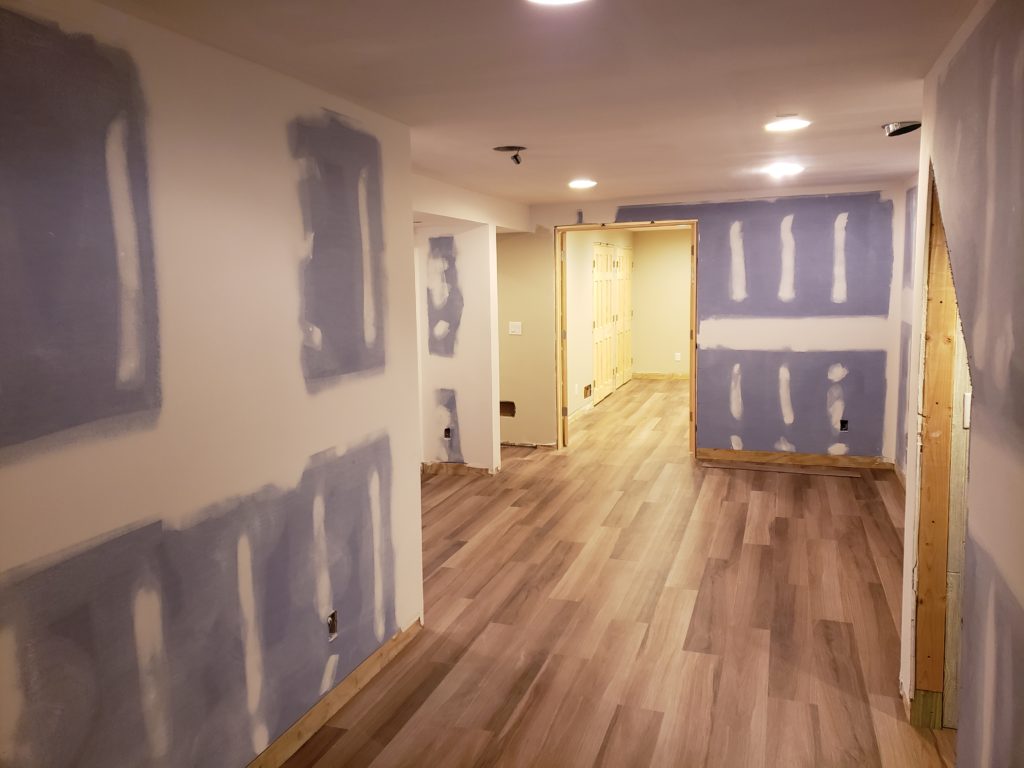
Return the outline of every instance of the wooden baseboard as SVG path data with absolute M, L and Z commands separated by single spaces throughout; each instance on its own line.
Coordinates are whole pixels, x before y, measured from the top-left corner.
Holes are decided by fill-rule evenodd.
M 249 764 L 248 768 L 279 768 L 347 703 L 363 688 L 413 640 L 422 627 L 420 620 L 401 631 L 384 644 L 335 687 L 326 694 L 308 711 Z
M 503 447 L 517 447 L 539 449 L 552 450 L 552 451 L 556 450 L 556 446 L 553 444 L 541 444 L 521 442 L 512 442 L 504 441 L 499 444 Z
M 664 373 L 639 373 L 635 372 L 631 375 L 633 379 L 650 380 L 689 380 L 689 374 Z
M 421 477 L 437 475 L 469 475 L 478 476 L 482 475 L 487 476 L 497 474 L 487 468 L 475 467 L 464 464 L 444 462 L 424 462 L 421 466 Z
M 698 460 L 726 461 L 769 464 L 838 467 L 869 469 L 893 469 L 893 463 L 879 457 L 853 456 L 839 456 L 785 452 L 753 451 L 741 450 L 698 448 L 695 455 Z

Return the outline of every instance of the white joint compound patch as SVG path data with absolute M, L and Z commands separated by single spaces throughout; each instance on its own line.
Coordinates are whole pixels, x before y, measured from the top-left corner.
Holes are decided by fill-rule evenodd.
M 781 247 L 781 272 L 778 298 L 784 302 L 792 302 L 795 298 L 795 242 L 792 230 L 794 215 L 790 214 L 783 218 L 780 228 Z
M 846 233 L 849 214 L 844 212 L 838 215 L 835 220 L 834 229 L 833 278 L 832 284 L 831 301 L 835 303 L 845 303 L 847 299 L 846 248 Z
M 788 365 L 784 364 L 779 367 L 778 379 L 779 377 L 779 392 L 780 408 L 783 421 L 786 425 L 792 425 L 795 418 L 792 404 L 791 389 L 791 374 Z
M 742 373 L 740 363 L 735 363 L 732 368 L 730 382 L 730 412 L 733 418 L 737 420 L 741 420 L 743 416 L 742 383 Z
M 731 258 L 730 265 L 731 288 L 730 295 L 733 301 L 739 302 L 747 299 L 745 259 L 743 239 L 742 222 L 736 220 L 731 224 L 729 238 Z

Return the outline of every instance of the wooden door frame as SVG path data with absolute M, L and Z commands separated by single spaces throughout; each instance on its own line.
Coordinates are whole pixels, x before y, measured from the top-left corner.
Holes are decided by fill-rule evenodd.
M 556 396 L 557 448 L 561 449 L 568 445 L 568 423 L 567 342 L 565 237 L 568 232 L 585 231 L 632 230 L 683 225 L 689 225 L 692 235 L 692 245 L 690 259 L 690 289 L 691 306 L 689 350 L 690 360 L 689 383 L 690 397 L 689 406 L 690 432 L 689 449 L 692 456 L 696 453 L 697 363 L 697 273 L 699 250 L 699 223 L 697 219 L 665 220 L 587 224 L 559 225 L 554 227 L 554 271 L 556 283 Z
M 917 726 L 937 729 L 943 726 L 946 656 L 951 650 L 946 647 L 949 541 L 953 460 L 954 368 L 957 336 L 960 332 L 956 295 L 934 177 L 930 181 L 927 202 L 929 206 L 922 367 L 921 376 L 918 491 L 917 571 L 914 652 L 914 689 L 911 705 L 911 722 Z

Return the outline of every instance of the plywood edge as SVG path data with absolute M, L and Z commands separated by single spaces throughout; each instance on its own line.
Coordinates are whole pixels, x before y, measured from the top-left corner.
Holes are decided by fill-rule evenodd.
M 632 379 L 651 380 L 689 380 L 689 375 L 676 373 L 652 373 L 636 372 L 634 371 L 632 375 Z
M 943 696 L 941 692 L 917 689 L 911 703 L 911 712 L 910 721 L 912 726 L 936 730 L 942 729 Z
M 418 620 L 407 628 L 400 631 L 364 661 L 343 680 L 326 694 L 308 711 L 249 764 L 248 768 L 279 768 L 410 643 L 422 627 L 422 621 Z
M 488 476 L 496 474 L 497 470 L 491 470 L 487 468 L 470 466 L 465 464 L 444 462 L 424 462 L 421 466 L 421 476 L 446 475 L 459 475 Z
M 858 456 L 839 456 L 786 452 L 752 451 L 743 450 L 698 448 L 696 454 L 697 460 L 728 461 L 750 463 L 834 467 L 870 469 L 894 469 L 894 463 L 880 457 Z

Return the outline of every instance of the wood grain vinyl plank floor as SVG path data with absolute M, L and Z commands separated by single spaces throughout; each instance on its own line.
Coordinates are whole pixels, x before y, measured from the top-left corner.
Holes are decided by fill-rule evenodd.
M 843 477 L 703 467 L 688 455 L 688 383 L 636 379 L 571 424 L 570 447 L 562 451 L 516 447 L 503 450 L 503 470 L 495 476 L 432 475 L 423 480 L 425 626 L 414 641 L 291 759 L 286 768 L 425 766 L 657 766 L 689 768 L 747 768 L 753 766 L 946 766 L 953 760 L 951 735 L 913 728 L 897 691 L 903 512 L 899 484 L 892 472 L 865 470 Z

